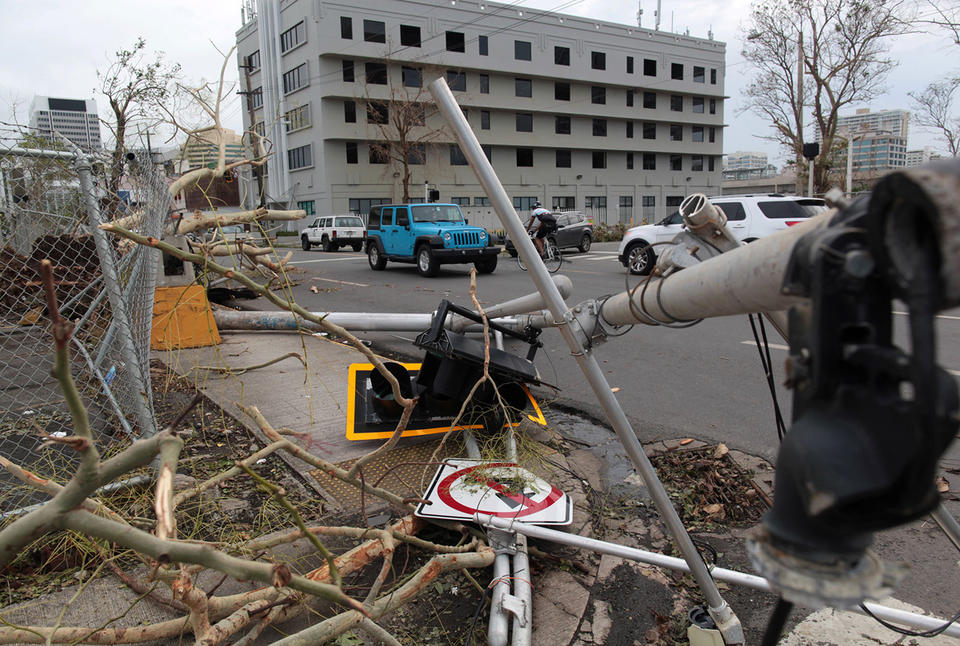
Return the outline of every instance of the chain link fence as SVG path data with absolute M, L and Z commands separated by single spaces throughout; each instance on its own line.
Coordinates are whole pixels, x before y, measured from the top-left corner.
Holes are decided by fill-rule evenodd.
M 118 446 L 156 432 L 151 390 L 149 356 L 154 290 L 159 261 L 157 250 L 123 243 L 96 227 L 99 223 L 122 216 L 128 228 L 158 238 L 171 203 L 166 181 L 145 156 L 130 158 L 120 201 L 108 199 L 103 159 L 83 153 L 70 144 L 51 143 L 23 129 L 0 126 L 0 456 L 42 477 L 61 482 L 70 475 L 76 459 L 71 450 L 48 440 L 72 434 L 72 421 L 55 378 L 51 374 L 53 350 L 40 273 L 41 260 L 48 259 L 54 266 L 56 296 L 63 315 L 75 324 L 71 350 L 72 372 L 90 414 L 91 428 L 100 447 Z M 0 470 L 0 519 L 7 520 L 46 498 L 20 483 L 5 470 Z

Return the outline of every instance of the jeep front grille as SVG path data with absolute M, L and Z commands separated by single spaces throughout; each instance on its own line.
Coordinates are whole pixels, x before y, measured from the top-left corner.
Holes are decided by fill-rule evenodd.
M 452 232 L 452 247 L 474 247 L 481 246 L 479 232 L 473 231 L 469 231 L 465 232 Z

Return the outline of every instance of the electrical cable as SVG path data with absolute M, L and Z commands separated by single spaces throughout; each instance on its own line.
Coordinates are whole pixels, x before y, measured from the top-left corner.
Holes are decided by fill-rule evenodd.
M 484 591 L 476 608 L 473 617 L 469 630 L 462 644 L 465 646 L 471 646 L 473 635 L 475 631 L 476 625 L 482 610 L 486 604 L 487 597 L 492 593 L 492 586 L 487 586 Z
M 960 610 L 952 618 L 942 625 L 936 628 L 925 631 L 915 631 L 898 627 L 890 623 L 875 615 L 867 608 L 865 604 L 861 604 L 860 607 L 865 613 L 886 628 L 899 634 L 906 636 L 927 638 L 931 637 L 935 637 L 941 634 L 960 619 Z
M 776 646 L 779 640 L 793 607 L 793 603 L 784 599 L 783 597 L 779 597 L 773 612 L 770 617 L 762 641 L 761 646 Z
M 762 367 L 770 392 L 774 409 L 775 421 L 778 437 L 781 442 L 786 432 L 786 427 L 779 404 L 776 388 L 773 376 L 772 365 L 768 341 L 762 315 L 758 315 L 759 321 L 760 334 L 758 334 L 757 325 L 754 319 L 754 314 L 749 314 L 748 318 L 759 354 Z

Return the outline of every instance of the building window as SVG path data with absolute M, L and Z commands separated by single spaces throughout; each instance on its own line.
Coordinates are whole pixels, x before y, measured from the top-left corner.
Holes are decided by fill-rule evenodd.
M 491 204 L 489 198 L 484 196 L 485 197 L 474 197 L 473 202 L 473 206 L 485 206 L 489 207 Z
M 284 116 L 285 127 L 288 132 L 304 129 L 311 125 L 310 110 L 309 104 L 307 104 L 293 109 L 287 112 Z
M 592 168 L 597 169 L 602 169 L 606 168 L 606 151 L 592 151 Z
M 657 98 L 656 92 L 646 92 L 646 90 L 643 94 L 643 107 L 649 109 L 656 109 L 657 103 L 656 96 Z
M 449 150 L 450 165 L 455 166 L 463 166 L 468 165 L 465 155 L 457 144 L 451 144 Z
M 715 85 L 716 83 L 717 85 L 717 71 L 715 68 L 711 68 L 710 73 L 710 83 Z
M 470 206 L 470 197 L 452 197 L 450 202 L 459 206 Z
M 533 132 L 533 122 L 532 113 L 516 113 L 516 132 Z
M 403 66 L 401 69 L 402 82 L 405 87 L 422 87 L 422 73 L 420 69 L 416 68 Z
M 626 90 L 626 107 L 634 107 L 634 90 Z
M 417 47 L 421 47 L 421 32 L 420 27 L 400 24 L 400 37 L 402 46 Z
M 678 171 L 682 170 L 682 155 L 678 154 L 670 154 L 670 170 L 674 171 Z
M 709 101 L 709 113 L 711 114 L 715 114 L 716 112 L 716 99 L 711 98 Z
M 710 127 L 708 131 L 708 141 L 711 143 L 715 143 L 715 131 L 716 131 L 715 127 Z
M 488 43 L 488 38 L 485 34 L 478 37 L 479 47 L 479 55 L 483 56 L 487 56 L 489 54 Z
M 605 87 L 599 86 L 591 86 L 591 102 L 594 104 L 606 104 L 606 96 Z
M 358 144 L 355 142 L 345 142 L 345 155 L 347 164 L 358 164 Z
M 350 60 L 342 60 L 342 73 L 344 82 L 354 82 L 355 78 L 354 69 L 354 61 Z
M 585 208 L 589 210 L 594 209 L 606 209 L 607 203 L 606 196 L 585 196 Z
M 671 79 L 676 80 L 683 80 L 683 64 L 673 63 L 671 66 Z
M 682 125 L 674 124 L 670 126 L 670 141 L 682 141 Z
M 705 68 L 697 66 L 693 66 L 693 81 L 696 83 L 705 83 Z
M 308 144 L 287 151 L 288 163 L 289 170 L 295 170 L 309 167 L 313 165 L 312 156 L 312 144 Z
M 366 103 L 367 117 L 367 122 L 371 124 L 389 124 L 389 106 L 387 102 L 370 101 Z
M 570 65 L 570 48 L 568 47 L 555 46 L 554 53 L 555 64 L 559 65 L 568 66 Z
M 682 95 L 671 95 L 670 109 L 673 111 L 682 112 L 683 108 L 683 99 Z
M 485 74 L 479 74 L 479 90 L 481 94 L 489 94 L 490 90 L 489 83 L 489 75 Z
M 704 113 L 704 97 L 692 97 L 692 113 Z
M 533 148 L 516 148 L 516 161 L 518 167 L 533 167 Z
M 708 159 L 708 169 L 711 173 L 715 171 L 715 157 L 713 156 L 709 156 Z
M 261 64 L 260 57 L 260 51 L 258 50 L 246 57 L 247 72 L 252 72 L 260 69 Z
M 371 164 L 387 164 L 389 161 L 389 144 L 383 143 L 379 143 L 377 144 L 371 144 L 368 149 L 368 162 Z
M 463 32 L 458 32 L 446 31 L 446 50 L 453 52 L 465 52 L 465 40 Z
M 570 101 L 570 83 L 566 82 L 555 82 L 555 100 Z
M 593 51 L 591 54 L 591 68 L 598 70 L 606 70 L 606 57 L 605 53 Z
M 521 60 L 528 61 L 532 60 L 531 42 L 527 41 L 521 41 L 517 40 L 514 42 L 515 46 L 515 60 Z
M 364 40 L 368 42 L 386 43 L 385 28 L 385 23 L 380 21 L 365 20 L 363 21 L 364 29 Z
M 446 74 L 448 84 L 451 90 L 458 91 L 466 91 L 466 76 L 464 72 L 460 71 L 448 70 Z
M 492 146 L 485 144 L 480 146 L 488 161 L 492 164 Z
M 531 79 L 515 78 L 515 96 L 520 97 L 532 97 L 532 83 Z
M 262 107 L 263 103 L 263 96 L 262 87 L 259 87 L 251 91 L 250 98 L 252 108 L 256 109 Z
M 404 110 L 406 119 L 410 125 L 417 126 L 421 126 L 425 125 L 425 106 L 421 103 L 411 102 L 401 109 Z
M 516 211 L 531 211 L 535 207 L 533 206 L 538 200 L 538 198 L 534 196 L 517 196 L 513 198 L 513 206 Z
M 341 38 L 346 39 L 353 39 L 352 24 L 352 18 L 343 16 L 340 18 L 341 34 Z
M 634 58 L 631 56 L 626 56 L 626 73 L 630 74 L 634 73 Z
M 643 62 L 643 74 L 646 76 L 651 76 L 655 77 L 657 74 L 657 61 L 654 59 L 647 59 L 645 58 Z
M 692 155 L 691 158 L 691 171 L 703 171 L 703 155 Z
M 284 94 L 288 94 L 300 89 L 309 85 L 309 75 L 307 69 L 307 64 L 303 63 L 295 68 L 283 74 L 282 81 Z
M 556 162 L 555 164 L 557 168 L 570 168 L 572 165 L 572 152 L 568 149 L 556 149 Z
M 626 138 L 634 138 L 634 123 L 631 121 L 626 121 Z
M 307 216 L 311 216 L 315 215 L 315 201 L 312 200 L 308 201 L 298 201 L 298 209 L 305 211 Z
M 306 41 L 306 31 L 304 21 L 301 21 L 289 29 L 280 34 L 281 53 L 285 53 L 290 50 Z
M 261 138 L 265 137 L 265 123 L 262 121 L 258 121 L 260 122 L 255 123 L 252 129 L 255 134 Z
M 490 110 L 480 110 L 481 125 L 481 129 L 486 130 L 490 129 Z
M 656 140 L 656 123 L 644 122 L 643 125 L 643 139 Z
M 393 201 L 389 198 L 349 198 L 349 211 L 359 215 L 368 215 L 372 206 L 387 204 L 389 204 Z
M 607 119 L 594 118 L 592 122 L 592 128 L 593 136 L 607 136 Z
M 366 82 L 369 84 L 375 84 L 386 85 L 388 77 L 386 65 L 385 63 L 371 62 L 367 62 L 365 65 L 365 70 Z
M 554 196 L 552 199 L 552 210 L 557 211 L 561 211 L 574 210 L 576 202 L 575 196 Z
M 704 128 L 701 126 L 693 126 L 692 129 L 691 139 L 693 142 L 702 143 L 704 140 Z
M 656 170 L 656 153 L 643 153 L 642 162 L 642 166 L 644 170 Z
M 634 170 L 634 152 L 626 152 L 626 170 Z
M 681 196 L 667 196 L 665 199 L 665 206 L 669 208 L 670 207 L 680 207 L 685 197 Z
M 562 115 L 557 115 L 555 118 L 555 133 L 567 135 L 571 134 L 571 120 L 570 116 Z

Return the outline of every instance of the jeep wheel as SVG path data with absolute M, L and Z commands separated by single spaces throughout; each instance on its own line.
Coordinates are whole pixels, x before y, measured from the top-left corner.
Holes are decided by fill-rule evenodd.
M 579 251 L 583 253 L 587 253 L 590 249 L 592 244 L 592 238 L 589 233 L 585 233 L 582 237 L 578 246 Z
M 494 272 L 497 266 L 498 259 L 496 255 L 473 262 L 478 274 L 489 274 Z
M 301 237 L 301 244 L 302 250 L 306 251 L 310 250 L 312 246 L 307 236 L 305 235 Z
M 331 242 L 330 247 L 331 245 L 331 250 L 335 252 L 340 250 L 340 243 Z
M 322 250 L 325 252 L 331 252 L 332 248 L 331 242 L 327 236 L 323 236 L 321 242 Z
M 376 242 L 370 241 L 367 246 L 368 263 L 371 269 L 378 271 L 383 270 L 385 267 L 387 262 L 385 257 L 380 252 L 379 246 Z
M 354 243 L 352 246 L 353 251 L 356 252 L 360 252 L 362 248 L 362 243 Z
M 420 274 L 425 277 L 432 277 L 436 276 L 439 270 L 439 265 L 429 245 L 424 244 L 419 247 L 417 251 L 417 267 Z
M 648 243 L 644 241 L 639 241 L 631 245 L 627 252 L 627 266 L 631 274 L 638 275 L 645 275 L 649 274 L 653 267 L 655 262 L 655 257 Z

